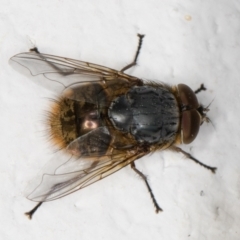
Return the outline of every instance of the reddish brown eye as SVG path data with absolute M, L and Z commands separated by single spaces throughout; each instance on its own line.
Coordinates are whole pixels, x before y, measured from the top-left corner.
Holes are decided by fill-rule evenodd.
M 179 96 L 183 105 L 188 106 L 189 106 L 189 108 L 197 109 L 199 106 L 199 104 L 196 95 L 191 88 L 184 84 L 178 84 L 178 86 Z
M 198 133 L 200 127 L 201 121 L 201 117 L 197 110 L 193 109 L 191 110 L 190 110 L 182 112 L 182 121 L 181 125 L 182 131 L 182 141 L 184 144 L 188 144 L 192 142 L 196 137 Z

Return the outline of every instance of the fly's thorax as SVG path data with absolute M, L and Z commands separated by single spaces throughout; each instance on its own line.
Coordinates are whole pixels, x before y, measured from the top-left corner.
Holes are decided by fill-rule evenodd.
M 156 144 L 161 144 L 170 143 L 174 141 L 179 128 L 179 108 L 177 100 L 169 87 L 161 85 L 147 84 L 143 86 L 134 86 L 126 93 L 115 98 L 111 104 L 108 111 L 108 115 L 114 127 L 118 130 L 131 134 L 139 143 Z

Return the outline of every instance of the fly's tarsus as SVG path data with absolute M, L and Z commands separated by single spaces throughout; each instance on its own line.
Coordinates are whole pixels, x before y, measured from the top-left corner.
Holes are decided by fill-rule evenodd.
M 26 216 L 31 220 L 33 215 L 42 204 L 44 202 L 39 202 L 33 209 L 28 212 L 25 213 Z
M 40 53 L 37 47 L 36 47 L 29 49 L 30 52 L 34 52 L 40 54 Z
M 152 200 L 155 208 L 156 213 L 163 211 L 161 207 L 158 204 L 156 200 L 152 190 L 147 180 L 147 178 L 142 172 L 137 169 L 134 162 L 131 162 L 131 167 L 144 181 L 150 194 Z
M 175 146 L 171 146 L 170 149 L 171 150 L 182 153 L 185 157 L 192 160 L 196 163 L 205 168 L 209 170 L 213 173 L 215 174 L 217 169 L 216 167 L 212 167 L 205 164 L 201 162 L 195 158 L 190 154 L 186 152 L 180 148 Z
M 122 72 L 123 72 L 132 67 L 136 65 L 137 63 L 138 56 L 139 56 L 143 41 L 143 39 L 145 35 L 140 34 L 136 35 L 139 37 L 139 41 L 137 49 L 133 62 L 124 67 L 121 71 Z
M 195 89 L 195 94 L 199 93 L 199 92 L 207 90 L 207 88 L 203 85 L 205 84 L 201 84 L 199 88 L 196 90 Z

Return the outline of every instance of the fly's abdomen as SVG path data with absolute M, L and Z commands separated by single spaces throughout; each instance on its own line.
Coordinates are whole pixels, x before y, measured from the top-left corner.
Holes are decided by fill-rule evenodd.
M 135 139 L 139 142 L 143 142 L 151 144 L 156 143 L 161 143 L 167 141 L 173 141 L 179 127 L 179 108 L 176 100 L 173 94 L 165 87 L 154 87 L 146 85 L 144 86 L 136 86 L 131 88 L 127 93 L 116 98 L 111 104 L 108 113 L 110 119 L 115 128 L 121 131 L 132 134 Z

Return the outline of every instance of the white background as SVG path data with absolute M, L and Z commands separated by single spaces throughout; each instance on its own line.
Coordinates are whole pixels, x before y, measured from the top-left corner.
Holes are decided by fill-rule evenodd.
M 187 239 L 202 240 L 240 239 L 240 159 L 239 155 L 240 121 L 240 0 L 147 0 L 118 0 L 33 1 L 1 0 L 0 9 L 0 172 L 0 238 L 5 240 L 12 239 L 82 239 L 150 239 L 183 240 Z M 155 195 L 164 212 L 155 214 L 152 202 L 144 184 L 134 172 L 128 167 L 105 179 L 87 188 L 56 201 L 43 204 L 31 222 L 22 214 L 36 204 L 24 198 L 24 190 L 30 181 L 51 157 L 52 153 L 51 143 L 47 140 L 44 123 L 45 110 L 48 110 L 48 98 L 53 97 L 52 93 L 36 85 L 9 66 L 8 59 L 15 54 L 26 51 L 35 44 L 41 52 L 79 59 L 118 69 L 132 61 L 138 41 L 136 33 L 146 34 L 137 67 L 130 69 L 128 73 L 141 78 L 165 82 L 169 84 L 185 83 L 195 90 L 203 82 L 208 90 L 197 95 L 200 102 L 206 106 L 214 99 L 210 107 L 209 116 L 213 124 L 204 124 L 196 140 L 189 146 L 182 146 L 207 165 L 219 167 L 215 175 L 179 154 L 168 152 L 159 152 L 136 161 L 136 166 L 147 175 Z

